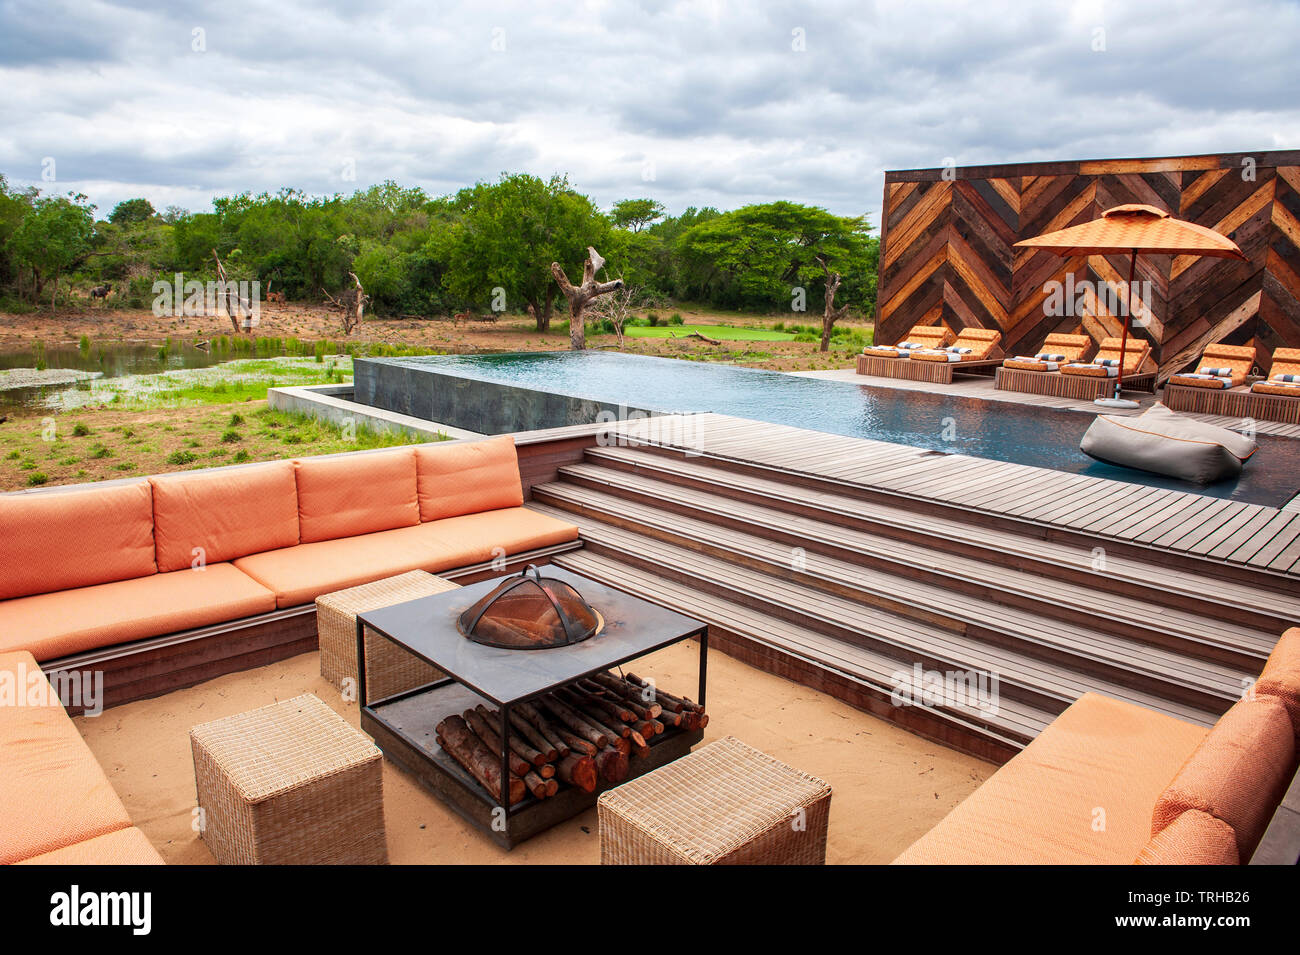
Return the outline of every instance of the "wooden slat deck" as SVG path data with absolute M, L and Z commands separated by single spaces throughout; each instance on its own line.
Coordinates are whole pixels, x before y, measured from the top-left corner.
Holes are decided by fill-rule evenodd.
M 1257 505 L 1002 462 L 925 452 L 918 449 L 869 439 L 849 437 L 715 414 L 661 417 L 651 430 L 645 421 L 623 423 L 618 429 L 629 437 L 645 436 L 654 443 L 843 482 L 923 500 L 1085 533 L 1109 540 L 1290 577 L 1300 577 L 1300 514 Z

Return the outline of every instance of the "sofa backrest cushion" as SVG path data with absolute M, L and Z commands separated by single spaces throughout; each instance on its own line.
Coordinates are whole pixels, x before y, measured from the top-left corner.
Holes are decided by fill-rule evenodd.
M 295 469 L 292 460 L 214 470 L 151 476 L 158 571 L 167 572 L 191 567 L 200 556 L 205 563 L 218 563 L 265 551 L 296 545 L 299 541 L 298 508 Z
M 146 479 L 128 483 L 65 491 L 58 490 L 0 495 L 0 599 L 52 592 L 156 574 L 151 485 Z
M 1217 722 L 1156 801 L 1152 823 L 1152 836 L 1169 827 L 1181 814 L 1193 809 L 1204 812 L 1228 824 L 1236 835 L 1239 857 L 1248 861 L 1277 808 L 1294 771 L 1295 737 L 1286 709 L 1274 698 L 1256 695 L 1235 703 Z
M 523 505 L 522 485 L 513 438 L 507 435 L 487 440 L 444 445 L 430 444 L 416 448 L 420 517 L 424 521 Z
M 305 543 L 355 536 L 419 523 L 415 457 L 413 448 L 404 447 L 380 452 L 347 454 L 329 457 L 296 460 L 300 542 Z
M 1168 826 L 1154 836 L 1141 850 L 1135 862 L 1140 865 L 1238 865 L 1240 861 L 1235 833 L 1227 823 L 1199 810 L 1189 810 L 1182 813 Z
M 1256 695 L 1271 697 L 1278 700 L 1287 710 L 1297 739 L 1297 748 L 1300 749 L 1300 627 L 1293 627 L 1284 632 L 1272 651 L 1254 688 Z

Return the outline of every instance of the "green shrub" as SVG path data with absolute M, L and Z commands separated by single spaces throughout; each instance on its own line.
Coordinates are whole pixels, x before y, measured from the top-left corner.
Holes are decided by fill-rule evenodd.
M 44 484 L 48 481 L 48 477 L 43 473 L 37 472 L 29 475 L 26 482 L 28 486 L 39 486 Z
M 168 464 L 175 465 L 185 465 L 191 463 L 196 460 L 196 456 L 192 451 L 186 450 L 177 450 L 168 455 L 166 460 Z
M 72 428 L 72 433 L 74 436 L 81 437 L 89 435 L 93 432 L 83 423 L 78 423 Z
M 249 452 L 245 449 L 241 449 L 237 451 L 232 460 L 237 463 L 242 463 L 248 461 L 250 458 Z
M 684 324 L 684 320 L 680 313 L 675 313 L 670 317 L 668 325 L 679 326 Z
M 232 413 L 228 422 L 229 427 L 236 427 L 244 424 L 244 419 L 239 413 Z
M 647 318 L 648 322 L 651 327 L 657 327 L 660 321 L 660 317 L 657 312 L 647 312 Z
M 227 429 L 221 436 L 220 441 L 226 444 L 238 442 L 242 440 L 241 434 L 233 429 Z
M 92 446 L 87 457 L 91 459 L 104 459 L 112 456 L 112 451 L 107 447 L 101 443 L 97 443 Z

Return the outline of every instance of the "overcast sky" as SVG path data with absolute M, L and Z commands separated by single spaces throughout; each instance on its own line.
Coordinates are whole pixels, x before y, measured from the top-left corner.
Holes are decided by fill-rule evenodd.
M 675 213 L 690 205 L 735 206 L 784 198 L 878 220 L 885 169 L 1008 162 L 1296 148 L 1300 142 L 1300 5 L 1280 0 L 1222 0 L 1058 3 L 1044 2 L 596 2 L 567 4 L 472 2 L 87 2 L 0 0 L 0 172 L 14 184 L 86 192 L 104 216 L 121 199 L 143 195 L 155 205 L 207 210 L 212 196 L 293 187 L 317 194 L 345 193 L 388 178 L 441 194 L 506 171 L 562 172 L 603 207 L 625 197 L 654 196 Z

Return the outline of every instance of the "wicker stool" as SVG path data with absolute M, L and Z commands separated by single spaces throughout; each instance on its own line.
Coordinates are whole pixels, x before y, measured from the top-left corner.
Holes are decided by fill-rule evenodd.
M 227 864 L 385 864 L 387 859 L 381 780 L 382 756 L 378 747 L 312 694 L 305 695 L 193 727 L 190 732 L 198 801 L 206 821 L 201 835 L 219 863 Z
M 766 865 L 824 864 L 831 790 L 824 781 L 793 769 L 732 737 L 726 737 L 599 796 L 598 815 L 602 864 L 729 864 Z
M 351 679 L 354 686 L 357 678 L 356 643 L 356 614 L 455 589 L 460 586 L 419 570 L 320 596 L 316 600 L 321 675 L 342 690 L 344 679 Z M 383 637 L 368 631 L 365 638 L 367 701 L 380 699 L 430 682 L 444 676 L 441 672 Z

